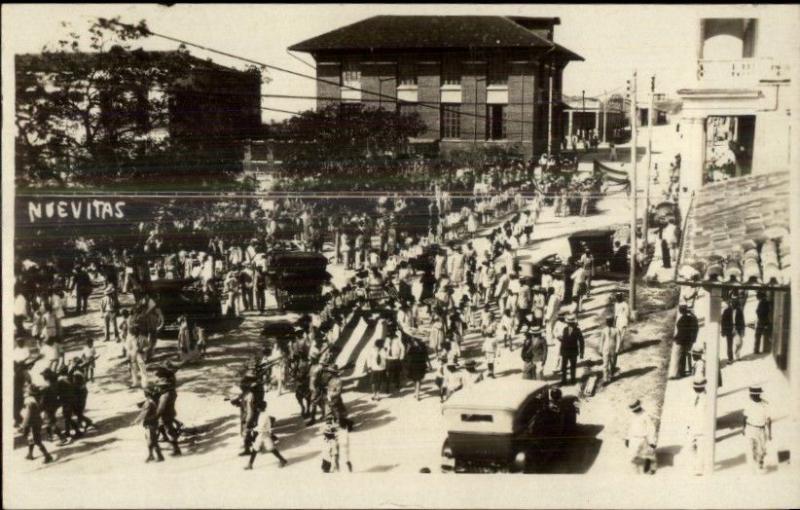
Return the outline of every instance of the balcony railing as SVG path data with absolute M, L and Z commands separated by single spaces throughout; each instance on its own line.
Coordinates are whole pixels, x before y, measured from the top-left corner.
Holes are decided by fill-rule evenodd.
M 790 72 L 789 65 L 774 61 L 770 58 L 744 58 L 729 60 L 697 60 L 697 80 L 705 85 L 723 86 L 730 87 L 755 86 L 762 80 L 788 79 Z

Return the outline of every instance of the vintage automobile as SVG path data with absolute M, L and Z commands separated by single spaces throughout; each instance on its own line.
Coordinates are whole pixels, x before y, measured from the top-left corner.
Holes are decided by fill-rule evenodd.
M 614 240 L 618 230 L 611 228 L 584 230 L 570 235 L 568 239 L 572 256 L 577 260 L 583 255 L 584 251 L 588 248 L 594 260 L 594 277 L 599 279 L 622 280 L 628 278 L 628 269 L 627 252 L 623 250 L 615 252 Z
M 202 292 L 200 281 L 189 279 L 162 279 L 149 281 L 143 284 L 145 290 L 154 300 L 160 309 L 164 317 L 164 330 L 177 330 L 178 326 L 177 320 L 180 316 L 185 315 L 191 321 L 198 325 L 208 327 L 221 318 L 221 303 L 215 294 Z
M 550 393 L 560 391 L 543 381 L 501 379 L 485 381 L 454 395 L 443 407 L 442 411 L 447 429 L 447 436 L 442 448 L 442 472 L 495 472 L 499 471 L 528 472 L 545 462 L 560 450 L 561 446 L 573 436 L 578 411 L 575 397 L 556 397 Z
M 323 286 L 330 281 L 331 275 L 326 270 L 328 262 L 327 258 L 320 253 L 299 251 L 273 251 L 268 255 L 267 272 L 271 285 L 275 290 L 275 296 L 279 310 L 310 311 L 317 311 L 324 305 Z

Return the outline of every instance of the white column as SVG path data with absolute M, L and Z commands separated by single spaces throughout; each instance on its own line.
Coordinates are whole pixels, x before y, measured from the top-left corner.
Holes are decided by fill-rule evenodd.
M 594 129 L 595 135 L 599 136 L 599 128 L 600 114 L 599 109 L 595 110 L 594 114 L 595 120 L 595 124 Z
M 707 416 L 704 431 L 704 438 L 706 442 L 704 453 L 706 457 L 704 464 L 706 476 L 713 473 L 715 464 L 715 455 L 718 381 L 717 376 L 719 368 L 719 359 L 720 321 L 722 293 L 720 288 L 711 288 L 710 293 L 709 308 L 706 320 L 706 328 L 707 339 L 705 349 L 706 367 Z
M 568 114 L 568 128 L 566 136 L 568 141 L 571 137 L 573 133 L 573 111 L 569 109 Z
M 690 117 L 681 119 L 681 130 L 683 133 L 683 138 L 681 146 L 681 191 L 685 186 L 689 194 L 697 190 L 702 187 L 705 158 L 705 117 Z
M 605 143 L 607 142 L 607 131 L 608 127 L 607 118 L 607 105 L 604 101 L 603 106 L 603 123 L 602 138 L 602 142 Z

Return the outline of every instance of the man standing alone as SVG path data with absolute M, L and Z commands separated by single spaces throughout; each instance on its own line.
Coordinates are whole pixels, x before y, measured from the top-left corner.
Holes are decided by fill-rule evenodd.
M 578 326 L 576 317 L 573 315 L 567 319 L 567 325 L 564 330 L 561 337 L 561 354 L 562 358 L 561 373 L 561 385 L 567 384 L 567 370 L 569 365 L 570 379 L 570 384 L 576 383 L 576 369 L 578 357 L 583 358 L 584 352 L 584 339 L 581 331 Z
M 691 373 L 691 366 L 690 349 L 696 338 L 699 330 L 699 327 L 697 319 L 686 305 L 680 305 L 679 310 L 680 316 L 676 325 L 676 331 L 672 348 L 671 361 L 671 371 L 670 378 L 675 379 L 686 376 Z

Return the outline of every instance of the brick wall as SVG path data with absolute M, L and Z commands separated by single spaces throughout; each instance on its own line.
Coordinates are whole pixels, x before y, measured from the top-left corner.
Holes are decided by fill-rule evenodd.
M 463 114 L 461 120 L 461 140 L 478 141 L 486 140 L 486 90 L 487 82 L 486 78 L 487 68 L 486 62 L 474 62 L 464 63 L 462 81 L 462 103 L 461 110 Z
M 317 106 L 319 110 L 331 103 L 336 103 L 336 99 L 340 98 L 340 87 L 337 85 L 340 81 L 340 64 L 334 64 L 328 61 L 317 62 L 317 77 L 321 80 L 326 81 L 317 81 L 317 96 L 320 98 L 336 98 L 334 99 L 317 99 Z
M 509 142 L 530 143 L 533 139 L 533 131 L 535 87 L 540 85 L 534 81 L 534 66 L 530 63 L 512 63 L 508 82 L 509 88 L 509 101 L 507 117 L 508 121 L 507 128 L 507 137 Z
M 387 61 L 374 63 L 366 62 L 361 64 L 362 101 L 369 107 L 379 107 L 393 111 L 395 107 L 394 99 L 397 95 L 397 88 L 396 65 Z
M 419 108 L 419 114 L 426 126 L 426 131 L 420 135 L 420 138 L 435 140 L 440 138 L 440 123 L 438 107 L 440 99 L 440 67 L 438 62 L 434 63 L 417 63 L 418 83 L 418 101 L 429 106 Z M 430 106 L 436 106 L 432 109 Z

